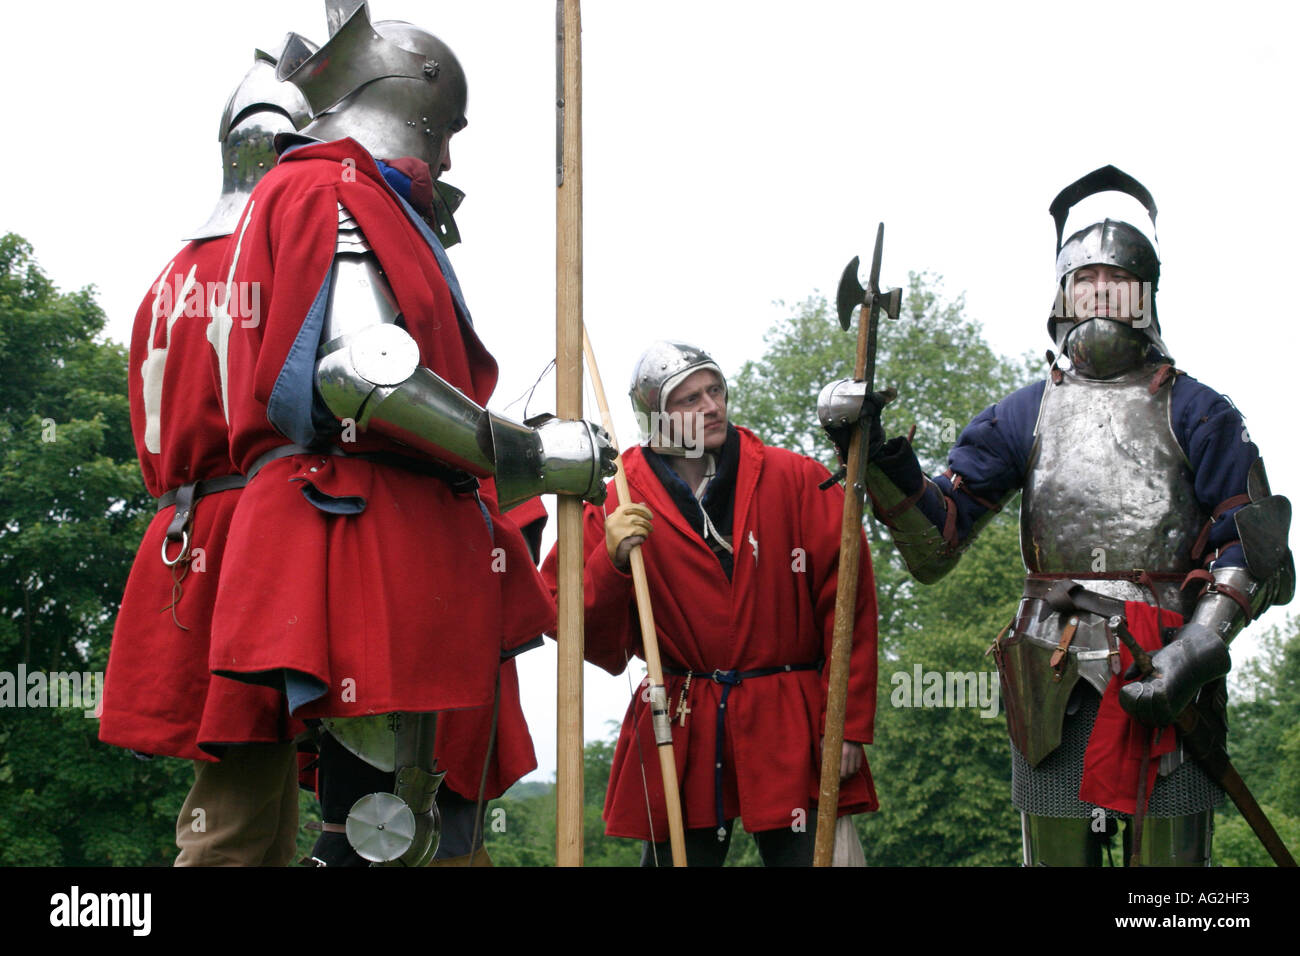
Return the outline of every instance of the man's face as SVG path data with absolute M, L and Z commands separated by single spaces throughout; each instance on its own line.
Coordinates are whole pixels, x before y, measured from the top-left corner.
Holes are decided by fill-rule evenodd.
M 1147 322 L 1146 315 L 1147 290 L 1138 278 L 1123 268 L 1107 265 L 1086 265 L 1072 273 L 1071 296 L 1072 313 L 1077 322 L 1096 317 L 1113 319 L 1130 325 L 1138 318 L 1140 324 Z
M 450 141 L 459 128 L 454 129 L 449 126 L 443 129 L 439 136 L 437 163 L 430 163 L 430 170 L 433 179 L 438 180 L 444 172 L 451 170 Z
M 702 447 L 704 451 L 717 453 L 725 443 L 727 421 L 726 390 L 718 374 L 710 369 L 702 369 L 689 376 L 673 389 L 665 405 L 668 422 L 660 426 L 671 429 L 689 451 L 696 451 Z

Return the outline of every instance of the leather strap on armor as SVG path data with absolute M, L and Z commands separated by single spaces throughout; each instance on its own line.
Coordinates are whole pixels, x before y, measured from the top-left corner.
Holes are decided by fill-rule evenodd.
M 1167 363 L 1159 365 L 1148 386 L 1148 393 L 1154 396 L 1159 390 L 1170 378 L 1182 373 L 1177 370 L 1173 365 Z
M 944 475 L 950 479 L 954 491 L 960 491 L 987 510 L 996 513 L 1002 511 L 1002 505 L 988 500 L 974 493 L 968 486 L 964 477 L 952 471 L 952 469 L 947 469 Z
M 1183 582 L 1185 575 L 1175 572 L 1153 572 L 1140 569 L 1130 571 L 1112 572 L 1030 572 L 1025 576 L 1030 580 L 1122 580 L 1137 584 L 1147 589 L 1152 596 L 1152 603 L 1157 611 L 1157 621 L 1165 609 L 1161 604 L 1159 592 L 1155 585 L 1159 582 Z
M 1027 572 L 1026 577 L 1031 580 L 1102 580 L 1125 581 L 1137 584 L 1144 584 L 1148 581 L 1155 582 L 1183 582 L 1185 575 L 1177 572 L 1154 572 L 1137 569 L 1129 571 L 1105 572 Z
M 1249 494 L 1243 493 L 1228 498 L 1216 506 L 1210 519 L 1206 521 L 1196 539 L 1191 552 L 1192 559 L 1200 561 L 1204 554 L 1213 525 L 1229 510 L 1249 504 L 1251 500 Z
M 882 508 L 868 488 L 868 494 L 872 499 L 874 512 L 878 520 L 891 529 L 895 529 L 893 519 L 919 503 L 928 488 L 933 487 L 933 483 L 927 478 L 920 488 L 913 494 L 906 497 L 890 508 Z
M 1208 593 L 1222 594 L 1234 601 L 1242 610 L 1244 617 L 1244 624 L 1248 624 L 1253 620 L 1254 616 L 1250 598 L 1245 592 L 1226 583 L 1217 581 L 1208 570 L 1196 569 L 1188 573 L 1179 589 L 1185 589 L 1194 582 L 1199 581 L 1204 583 L 1197 597 L 1203 597 Z

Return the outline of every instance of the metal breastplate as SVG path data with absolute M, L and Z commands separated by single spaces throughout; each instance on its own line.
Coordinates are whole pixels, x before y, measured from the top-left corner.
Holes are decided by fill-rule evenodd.
M 1190 549 L 1205 519 L 1194 492 L 1192 473 L 1170 426 L 1170 387 L 1162 387 L 1152 396 L 1148 387 L 1156 369 L 1148 366 L 1111 381 L 1089 380 L 1067 372 L 1061 385 L 1047 384 L 1041 406 L 1021 505 L 1021 549 L 1028 572 L 1088 575 L 1080 581 L 1088 589 L 1124 600 L 1152 603 L 1152 592 L 1131 580 L 1097 580 L 1093 575 L 1141 570 L 1181 574 L 1193 568 Z M 1080 612 L 1066 656 L 1055 669 L 1048 665 L 1067 623 L 1040 600 L 1052 582 L 1030 579 L 1011 631 L 998 646 L 1011 739 L 1033 767 L 1060 744 L 1060 726 L 1077 680 L 1084 679 L 1101 695 L 1117 669 L 1117 644 L 1100 617 Z M 1188 616 L 1194 604 L 1193 591 L 1180 592 L 1177 580 L 1155 583 L 1159 605 Z M 1178 763 L 1176 757 L 1161 766 L 1165 773 Z
M 1170 387 L 1162 387 L 1153 396 L 1147 387 L 1155 371 L 1149 365 L 1112 381 L 1094 381 L 1066 373 L 1061 384 L 1045 387 L 1021 507 L 1021 548 L 1027 570 L 1041 572 L 1091 572 L 1141 569 L 1166 572 L 1186 572 L 1194 566 L 1189 551 L 1205 518 L 1194 494 L 1193 475 L 1170 426 Z

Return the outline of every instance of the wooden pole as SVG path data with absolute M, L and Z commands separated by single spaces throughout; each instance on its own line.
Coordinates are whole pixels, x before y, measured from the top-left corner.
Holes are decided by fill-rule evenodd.
M 687 866 L 679 786 L 671 734 L 671 725 L 650 595 L 641 546 L 636 544 L 631 550 L 629 557 L 642 639 L 650 685 L 650 702 L 663 783 L 673 864 L 676 868 Z M 583 347 L 603 425 L 615 447 L 620 448 L 589 335 L 583 327 Z M 617 469 L 615 479 L 619 502 L 626 503 L 631 500 L 621 452 L 616 462 Z
M 831 866 L 838 813 L 841 756 L 852 644 L 856 621 L 856 611 L 861 555 L 866 440 L 861 427 L 854 427 L 850 441 L 842 525 L 831 660 L 828 678 L 828 695 L 823 745 L 814 860 L 814 867 Z M 868 356 L 874 361 L 876 327 L 865 304 L 860 312 L 854 379 L 874 379 L 874 369 L 867 375 Z
M 557 188 L 557 240 L 556 411 L 558 418 L 573 420 L 582 418 L 582 298 L 583 290 L 580 0 L 557 0 L 558 72 L 561 147 Z M 557 498 L 558 600 L 556 851 L 558 866 L 582 866 L 583 859 L 583 581 L 582 500 L 562 495 Z

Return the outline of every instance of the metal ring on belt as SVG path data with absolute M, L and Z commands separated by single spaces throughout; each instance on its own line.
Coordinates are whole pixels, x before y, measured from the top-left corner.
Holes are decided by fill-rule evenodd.
M 230 474 L 185 484 L 166 492 L 157 499 L 159 513 L 172 506 L 175 510 L 161 545 L 161 557 L 163 565 L 170 568 L 187 558 L 190 548 L 190 538 L 189 531 L 192 524 L 195 505 L 204 496 L 232 489 L 242 488 L 246 483 L 245 476 L 237 474 Z M 175 558 L 169 559 L 167 555 L 168 543 L 180 542 L 180 548 Z

